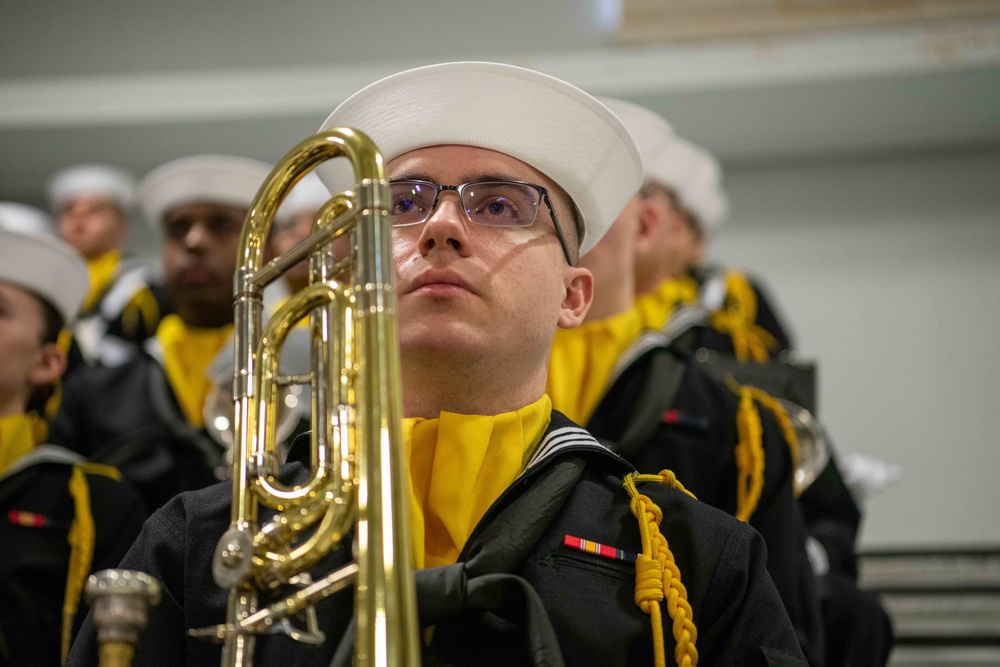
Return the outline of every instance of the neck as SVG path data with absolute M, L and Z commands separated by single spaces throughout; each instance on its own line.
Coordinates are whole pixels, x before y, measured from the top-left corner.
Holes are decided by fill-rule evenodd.
M 300 278 L 297 276 L 286 276 L 290 293 L 294 294 L 304 289 L 309 286 L 309 277 L 307 276 Z
M 456 359 L 452 356 L 429 359 L 423 354 L 418 362 L 402 364 L 403 411 L 405 417 L 437 418 L 442 411 L 464 414 L 493 415 L 515 411 L 539 399 L 544 392 L 548 360 L 520 372 L 524 359 L 511 363 L 493 359 Z
M 210 329 L 215 329 L 233 324 L 233 314 L 231 306 L 207 311 L 200 309 L 196 312 L 178 309 L 177 313 L 186 326 L 193 328 Z
M 601 320 L 618 314 L 630 308 L 633 304 L 635 293 L 635 280 L 630 270 L 622 275 L 596 281 L 593 301 L 585 319 L 586 322 Z
M 23 414 L 26 412 L 28 397 L 26 393 L 22 393 L 15 396 L 8 397 L 4 400 L 0 401 L 0 418 L 8 417 Z
M 668 270 L 660 270 L 658 271 L 649 271 L 637 276 L 634 282 L 635 295 L 640 295 L 654 292 L 661 283 L 668 279 L 681 277 L 682 274 L 674 275 Z

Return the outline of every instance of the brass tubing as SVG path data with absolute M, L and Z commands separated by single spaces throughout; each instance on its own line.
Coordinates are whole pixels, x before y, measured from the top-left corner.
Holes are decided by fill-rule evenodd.
M 357 358 L 365 361 L 359 367 L 357 404 L 365 408 L 358 411 L 359 480 L 356 540 L 360 571 L 355 614 L 357 629 L 355 657 L 358 664 L 397 665 L 419 665 L 419 646 L 417 632 L 404 633 L 399 641 L 391 642 L 387 639 L 400 625 L 416 628 L 416 605 L 412 577 L 409 522 L 401 518 L 408 516 L 407 480 L 403 475 L 402 461 L 400 368 L 393 273 L 388 184 L 383 182 L 360 185 L 355 191 L 359 218 L 355 228 L 358 248 L 357 269 L 360 275 L 354 283 L 357 303 Z
M 98 653 L 100 667 L 130 667 L 134 651 L 134 646 L 127 643 L 106 643 L 100 645 Z
M 258 585 L 268 589 L 296 580 L 346 534 L 356 516 L 357 583 L 355 596 L 357 627 L 355 665 L 419 665 L 419 646 L 409 538 L 407 480 L 403 475 L 401 441 L 401 405 L 388 191 L 381 156 L 373 143 L 361 132 L 339 127 L 303 140 L 276 165 L 256 196 L 243 227 L 234 282 L 234 316 L 236 336 L 234 387 L 235 416 L 231 528 L 220 540 L 212 566 L 216 580 L 230 591 L 224 632 L 223 665 L 244 667 L 252 663 L 257 620 L 264 613 L 269 625 L 343 585 L 343 579 L 330 575 L 258 613 Z M 275 480 L 274 422 L 280 348 L 290 328 L 309 313 L 313 353 L 311 376 L 315 439 L 310 450 L 311 470 L 307 482 L 287 488 Z M 263 247 L 275 214 L 288 191 L 319 162 L 344 156 L 354 165 L 356 189 L 327 203 L 316 218 L 312 236 L 283 256 L 263 266 Z M 309 253 L 312 285 L 289 301 L 262 331 L 262 288 Z M 352 232 L 355 249 L 350 292 L 341 291 L 333 279 L 345 265 L 332 257 L 330 246 L 336 237 Z M 285 511 L 258 530 L 259 504 Z

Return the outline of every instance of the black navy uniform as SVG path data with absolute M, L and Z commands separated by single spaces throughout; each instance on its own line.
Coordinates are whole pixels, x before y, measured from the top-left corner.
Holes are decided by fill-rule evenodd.
M 738 397 L 733 391 L 701 369 L 683 353 L 656 343 L 662 338 L 653 331 L 644 335 L 620 358 L 621 367 L 587 425 L 588 430 L 641 471 L 650 473 L 668 468 L 700 500 L 735 516 L 737 509 L 737 467 L 736 458 Z M 761 533 L 768 548 L 768 570 L 784 602 L 810 664 L 822 664 L 824 638 L 815 580 L 805 551 L 806 529 L 802 512 L 793 494 L 793 467 L 790 451 L 774 418 L 758 405 L 763 431 L 761 442 L 764 455 L 763 486 L 757 506 L 749 518 L 749 524 Z
M 147 349 L 137 347 L 124 363 L 113 367 L 92 367 L 83 369 L 65 381 L 60 409 L 50 427 L 50 437 L 56 443 L 78 452 L 90 460 L 115 466 L 122 471 L 123 479 L 138 489 L 148 510 L 154 510 L 182 491 L 203 488 L 219 480 L 218 471 L 224 464 L 224 450 L 206 431 L 187 422 L 177 402 L 162 365 Z
M 85 464 L 82 457 L 59 447 L 43 444 L 20 458 L 0 479 L 0 665 L 15 667 L 56 666 L 60 664 L 60 641 L 71 551 L 67 538 L 77 512 L 77 504 L 70 490 L 69 483 L 75 466 L 83 466 L 89 500 L 87 505 L 94 524 L 92 561 L 87 573 L 116 566 L 140 531 L 145 516 L 136 493 L 129 487 Z M 76 630 L 85 617 L 86 607 L 81 600 L 73 625 Z
M 635 553 L 641 551 L 639 528 L 621 484 L 631 467 L 555 410 L 548 430 L 526 470 L 485 513 L 454 565 L 418 571 L 416 581 L 421 626 L 434 626 L 432 642 L 425 648 L 424 664 L 481 665 L 539 664 L 560 665 L 647 665 L 653 663 L 650 619 L 634 604 L 635 565 L 567 549 L 562 543 L 568 534 Z M 790 622 L 765 568 L 766 549 L 759 535 L 746 525 L 677 491 L 655 483 L 639 487 L 663 509 L 662 531 L 678 564 L 697 628 L 697 646 L 702 664 L 804 665 Z M 186 637 L 186 630 L 224 623 L 227 594 L 212 582 L 211 565 L 214 546 L 229 524 L 230 486 L 223 484 L 176 498 L 151 518 L 122 565 L 151 573 L 164 583 L 164 603 L 151 612 L 150 627 L 141 637 L 136 659 L 142 665 L 219 665 L 221 646 Z M 320 647 L 308 647 L 276 634 L 257 637 L 256 657 L 261 664 L 328 665 L 350 660 L 352 592 L 343 590 L 318 604 L 319 621 L 329 641 Z M 96 664 L 96 639 L 88 618 L 67 664 L 75 666 Z M 668 661 L 675 646 L 665 605 L 661 603 Z M 324 571 L 346 562 L 349 549 L 342 547 L 323 562 Z M 293 462 L 284 473 L 303 478 L 303 465 Z

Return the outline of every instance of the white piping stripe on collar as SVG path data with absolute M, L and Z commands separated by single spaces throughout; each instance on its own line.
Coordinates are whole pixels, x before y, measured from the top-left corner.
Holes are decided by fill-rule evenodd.
M 570 447 L 581 447 L 598 449 L 607 452 L 612 452 L 607 447 L 599 442 L 587 430 L 577 427 L 564 427 L 552 431 L 545 436 L 530 459 L 522 474 L 559 452 Z
M 5 479 L 14 475 L 34 465 L 42 463 L 57 463 L 73 465 L 84 463 L 86 459 L 81 455 L 59 446 L 48 444 L 43 444 L 37 446 L 15 461 L 0 478 Z

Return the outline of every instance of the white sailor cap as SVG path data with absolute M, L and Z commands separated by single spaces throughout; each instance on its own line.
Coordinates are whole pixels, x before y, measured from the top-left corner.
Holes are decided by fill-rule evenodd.
M 200 203 L 209 203 L 249 209 L 259 189 L 270 173 L 272 166 L 264 162 L 244 157 L 220 155 L 197 155 L 174 160 L 155 169 L 141 180 L 137 189 L 137 197 L 141 210 L 149 223 L 159 228 L 164 214 L 170 209 L 181 204 Z
M 657 181 L 672 188 L 683 206 L 695 216 L 707 240 L 714 238 L 728 211 L 728 199 L 722 188 L 722 172 L 718 161 L 704 149 L 676 135 L 651 163 L 647 171 L 647 180 Z
M 728 201 L 721 185 L 721 169 L 717 160 L 705 150 L 677 136 L 669 123 L 658 114 L 644 107 L 628 102 L 611 98 L 601 98 L 603 102 L 619 117 L 628 129 L 636 143 L 642 157 L 646 180 L 659 183 L 672 189 L 685 208 L 696 216 L 704 234 L 710 239 L 721 224 L 728 210 Z
M 35 294 L 55 307 L 67 324 L 75 318 L 89 287 L 89 276 L 85 261 L 70 245 L 52 235 L 28 233 L 2 228 L 0 232 L 0 280 L 13 283 Z
M 623 123 L 628 130 L 635 142 L 639 151 L 645 172 L 649 172 L 649 166 L 654 160 L 669 144 L 674 137 L 674 131 L 672 127 L 662 116 L 640 105 L 614 98 L 601 97 L 597 98 L 608 107 Z
M 0 201 L 0 229 L 30 234 L 54 235 L 55 231 L 54 223 L 50 215 L 43 211 L 32 206 L 15 202 Z
M 580 254 L 588 252 L 606 232 L 630 197 L 639 189 L 642 181 L 642 163 L 634 142 L 619 119 L 594 97 L 563 81 L 535 71 L 505 64 L 482 62 L 456 62 L 418 68 L 398 73 L 370 85 L 345 100 L 326 120 L 321 128 L 348 127 L 359 129 L 374 140 L 386 161 L 418 148 L 448 144 L 468 145 L 498 151 L 520 160 L 542 172 L 566 191 L 578 210 L 581 225 Z M 332 193 L 355 187 L 349 172 L 333 160 L 319 166 L 319 175 Z
M 53 175 L 48 186 L 50 205 L 53 211 L 58 211 L 71 199 L 81 196 L 102 196 L 114 201 L 124 210 L 133 206 L 136 177 L 131 173 L 116 166 L 95 163 L 71 166 L 60 170 Z

